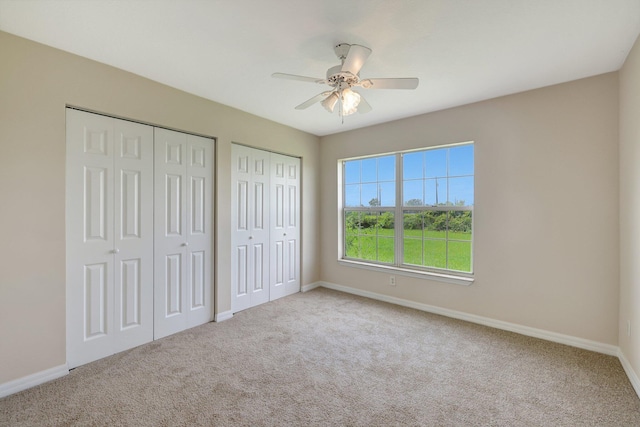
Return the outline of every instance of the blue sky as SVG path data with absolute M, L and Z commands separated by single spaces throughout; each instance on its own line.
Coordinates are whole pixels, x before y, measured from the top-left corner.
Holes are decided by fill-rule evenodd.
M 403 197 L 405 204 L 408 200 L 417 199 L 428 206 L 448 201 L 454 203 L 464 200 L 467 207 L 474 204 L 474 145 L 470 144 L 460 146 L 407 153 L 403 154 Z M 371 199 L 380 199 L 382 206 L 393 206 L 395 202 L 395 155 L 345 162 L 345 194 L 346 206 L 368 206 Z

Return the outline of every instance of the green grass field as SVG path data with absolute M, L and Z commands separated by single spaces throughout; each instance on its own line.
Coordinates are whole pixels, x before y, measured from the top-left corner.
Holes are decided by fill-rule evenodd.
M 404 263 L 407 264 L 469 272 L 471 271 L 471 232 L 448 232 L 448 239 L 445 231 L 409 230 L 404 230 Z M 373 228 L 346 229 L 346 257 L 389 263 L 394 263 L 394 229 Z

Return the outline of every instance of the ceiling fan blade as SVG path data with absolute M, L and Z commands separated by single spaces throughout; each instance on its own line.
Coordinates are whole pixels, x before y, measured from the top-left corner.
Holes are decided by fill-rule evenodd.
M 357 107 L 357 112 L 363 114 L 369 112 L 373 109 L 372 108 L 365 98 L 360 94 L 360 101 Z
M 305 109 L 314 104 L 322 100 L 331 93 L 330 91 L 328 92 L 324 92 L 317 95 L 299 105 L 295 107 L 295 109 L 300 110 L 301 110 Z
M 360 86 L 366 89 L 416 89 L 419 83 L 419 78 L 373 78 L 371 79 L 365 79 L 360 82 Z
M 346 57 L 343 64 L 341 71 L 345 72 L 349 72 L 353 74 L 353 75 L 357 75 L 372 51 L 368 48 L 364 46 L 354 44 L 350 46 L 350 47 Z
M 304 76 L 296 75 L 281 73 L 273 73 L 272 76 L 274 78 L 278 78 L 292 80 L 302 81 L 322 84 L 326 82 L 326 80 L 324 79 L 317 78 Z

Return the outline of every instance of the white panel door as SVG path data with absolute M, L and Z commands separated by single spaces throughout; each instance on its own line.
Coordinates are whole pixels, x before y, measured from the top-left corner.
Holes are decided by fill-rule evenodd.
M 114 352 L 122 351 L 153 340 L 153 192 L 153 127 L 131 122 L 114 119 L 114 164 L 115 168 L 114 205 L 115 218 L 114 235 L 115 246 L 114 253 L 114 305 L 115 309 L 114 322 Z
M 251 208 L 252 210 L 250 191 L 252 180 L 250 169 L 251 157 L 251 148 L 232 144 L 232 207 L 232 251 L 231 255 L 232 261 L 232 311 L 236 312 L 251 307 L 250 284 L 253 273 L 251 267 L 249 241 L 251 230 L 250 223 L 252 219 Z
M 269 208 L 270 156 L 268 152 L 233 144 L 232 149 L 232 311 L 236 312 L 269 301 L 269 243 L 270 235 Z
M 187 239 L 186 269 L 187 273 L 187 327 L 192 327 L 211 321 L 213 317 L 213 274 L 212 270 L 213 258 L 213 211 L 212 207 L 213 191 L 213 171 L 214 157 L 212 140 L 192 135 L 187 135 L 187 219 L 186 223 Z
M 186 250 L 188 243 L 186 229 L 186 175 L 187 139 L 185 134 L 161 129 L 154 129 L 155 161 L 155 183 L 154 218 L 155 222 L 154 263 L 155 276 L 154 309 L 154 338 L 157 339 L 185 329 L 187 325 L 186 302 L 187 297 L 186 272 Z
M 300 159 L 274 153 L 271 153 L 271 172 L 270 237 L 270 300 L 274 300 L 300 291 L 300 286 Z
M 154 203 L 155 233 L 154 253 L 155 287 L 154 299 L 155 315 L 155 326 L 154 337 L 157 339 L 212 320 L 212 283 L 211 279 L 212 245 L 212 188 L 213 152 L 211 140 L 164 129 L 155 128 L 155 199 Z
M 152 293 L 152 221 L 150 199 L 153 187 L 152 128 L 93 114 L 67 109 L 66 241 L 67 309 L 67 362 L 71 368 L 150 341 L 153 335 Z

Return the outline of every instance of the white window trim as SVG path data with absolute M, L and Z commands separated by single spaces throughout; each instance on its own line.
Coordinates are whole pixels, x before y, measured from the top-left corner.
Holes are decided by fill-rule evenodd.
M 372 209 L 370 208 L 346 207 L 344 191 L 344 161 L 362 159 L 372 157 L 380 157 L 391 154 L 396 155 L 396 183 L 402 183 L 403 154 L 411 152 L 473 144 L 475 147 L 475 141 L 468 141 L 458 143 L 441 145 L 432 147 L 366 156 L 342 159 L 338 160 L 338 193 L 339 207 L 338 211 L 339 231 L 339 236 L 338 264 L 343 266 L 359 268 L 391 274 L 468 286 L 474 282 L 474 270 L 472 262 L 472 272 L 469 273 L 429 268 L 425 269 L 418 266 L 410 266 L 406 264 L 394 264 L 374 263 L 352 258 L 345 258 L 344 247 L 345 231 L 344 210 L 385 211 L 401 212 L 411 207 L 403 206 L 402 184 L 397 186 L 395 207 L 385 207 L 379 206 Z M 441 210 L 445 211 L 454 210 L 467 210 L 474 211 L 473 207 L 458 209 L 431 207 L 427 209 L 423 207 L 415 207 L 419 210 Z M 395 221 L 395 236 L 404 235 L 403 226 L 401 221 Z M 403 245 L 395 244 L 396 251 L 395 260 L 403 259 Z M 472 260 L 474 259 L 474 238 L 471 242 Z M 475 214 L 471 220 L 475 223 Z
M 404 268 L 391 265 L 366 263 L 366 262 L 349 259 L 337 259 L 338 264 L 348 267 L 359 268 L 389 274 L 411 277 L 420 279 L 437 281 L 459 285 L 468 286 L 474 283 L 474 277 L 461 276 L 453 274 L 437 273 L 430 271 L 424 271 L 411 268 Z

